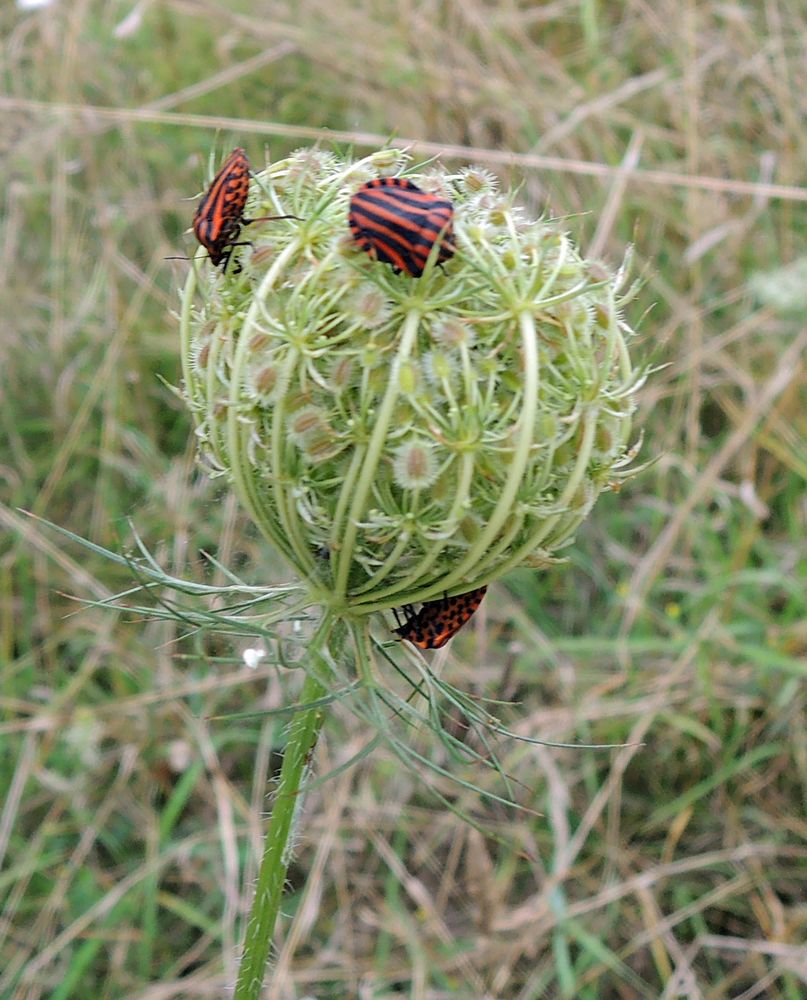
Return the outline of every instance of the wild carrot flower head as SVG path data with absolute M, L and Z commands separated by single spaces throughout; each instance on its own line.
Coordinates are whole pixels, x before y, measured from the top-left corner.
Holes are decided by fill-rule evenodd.
M 446 171 L 432 164 L 418 173 L 401 150 L 382 150 L 354 163 L 311 148 L 268 167 L 253 178 L 245 217 L 292 215 L 298 218 L 257 222 L 242 231 L 253 245 L 237 249 L 225 273 L 198 259 L 185 284 L 182 314 L 184 390 L 205 464 L 228 478 L 256 523 L 324 604 L 358 614 L 471 590 L 521 565 L 542 565 L 570 540 L 602 490 L 619 484 L 630 456 L 631 418 L 641 374 L 631 363 L 618 276 L 585 261 L 559 223 L 529 220 L 491 175 L 481 170 Z M 440 265 L 432 253 L 421 277 L 399 273 L 358 246 L 348 227 L 349 201 L 358 188 L 374 178 L 401 176 L 453 206 L 453 255 Z

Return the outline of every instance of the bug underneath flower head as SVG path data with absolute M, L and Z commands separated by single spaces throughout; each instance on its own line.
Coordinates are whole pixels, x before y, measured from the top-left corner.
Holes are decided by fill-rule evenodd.
M 306 582 L 314 598 L 351 616 L 426 602 L 423 623 L 437 614 L 437 603 L 476 592 L 517 566 L 545 564 L 570 540 L 602 491 L 620 485 L 631 457 L 631 420 L 642 375 L 631 363 L 619 276 L 585 261 L 558 223 L 531 220 L 485 172 L 412 171 L 406 153 L 385 149 L 354 163 L 318 150 L 304 150 L 259 172 L 250 189 L 248 211 L 254 217 L 281 207 L 303 221 L 294 225 L 260 228 L 240 256 L 244 274 L 214 277 L 211 268 L 192 269 L 184 290 L 182 316 L 184 389 L 208 467 L 224 471 L 260 529 Z
M 393 631 L 397 634 L 422 649 L 438 649 L 445 645 L 470 619 L 476 611 L 484 598 L 487 588 L 483 586 L 470 592 L 425 603 L 416 614 L 410 605 L 403 608 L 405 622 Z

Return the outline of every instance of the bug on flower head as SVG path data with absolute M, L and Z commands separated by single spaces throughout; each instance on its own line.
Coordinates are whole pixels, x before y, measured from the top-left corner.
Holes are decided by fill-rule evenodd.
M 251 244 L 237 241 L 242 227 L 258 221 L 266 221 L 297 217 L 288 215 L 278 216 L 266 216 L 255 219 L 247 219 L 243 215 L 249 193 L 250 175 L 250 164 L 245 149 L 238 147 L 232 151 L 216 175 L 194 214 L 193 227 L 197 240 L 208 252 L 214 267 L 222 263 L 225 271 L 234 247 Z
M 419 188 L 409 180 L 400 176 L 373 179 L 361 186 L 350 199 L 349 224 L 354 239 L 361 248 L 380 261 L 391 265 L 396 273 L 403 272 L 413 277 L 421 277 L 429 255 L 436 241 L 441 240 L 436 263 L 442 263 L 453 256 L 453 204 Z
M 424 602 L 419 612 L 415 613 L 411 606 L 407 605 L 403 607 L 404 624 L 393 630 L 397 635 L 423 649 L 433 649 L 440 648 L 447 643 L 472 616 L 480 605 L 488 587 L 484 586 L 469 592 L 432 601 Z

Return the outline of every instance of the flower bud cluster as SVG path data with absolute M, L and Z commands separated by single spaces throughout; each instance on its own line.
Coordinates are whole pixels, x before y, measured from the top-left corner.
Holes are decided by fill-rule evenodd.
M 628 352 L 629 329 L 621 316 L 620 277 L 584 260 L 558 222 L 529 220 L 493 177 L 476 168 L 450 173 L 433 164 L 412 172 L 407 153 L 385 149 L 353 163 L 318 149 L 307 149 L 269 166 L 253 179 L 246 217 L 293 215 L 298 218 L 255 223 L 242 232 L 253 245 L 237 249 L 226 273 L 198 259 L 186 279 L 181 320 L 185 399 L 194 417 L 200 453 L 210 469 L 228 477 L 259 528 L 307 582 L 315 599 L 357 615 L 476 588 L 520 565 L 545 565 L 567 544 L 603 489 L 618 486 L 630 458 L 631 417 L 643 373 L 633 367 Z M 421 278 L 399 273 L 355 245 L 347 223 L 349 198 L 366 180 L 399 174 L 454 205 L 454 257 L 439 266 L 431 260 Z

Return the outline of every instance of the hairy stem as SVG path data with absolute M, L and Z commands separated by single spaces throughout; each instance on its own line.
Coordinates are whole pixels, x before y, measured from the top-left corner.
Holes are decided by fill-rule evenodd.
M 258 1000 L 261 993 L 276 922 L 282 900 L 286 874 L 290 860 L 295 818 L 298 812 L 305 772 L 325 716 L 324 709 L 320 706 L 298 711 L 290 724 L 276 797 L 264 844 L 264 852 L 259 871 L 254 899 L 246 930 L 242 957 L 233 1000 Z M 328 692 L 319 678 L 325 662 L 322 653 L 326 646 L 333 623 L 331 616 L 326 614 L 311 642 L 309 649 L 312 664 L 302 688 L 300 701 L 303 705 L 315 703 Z

